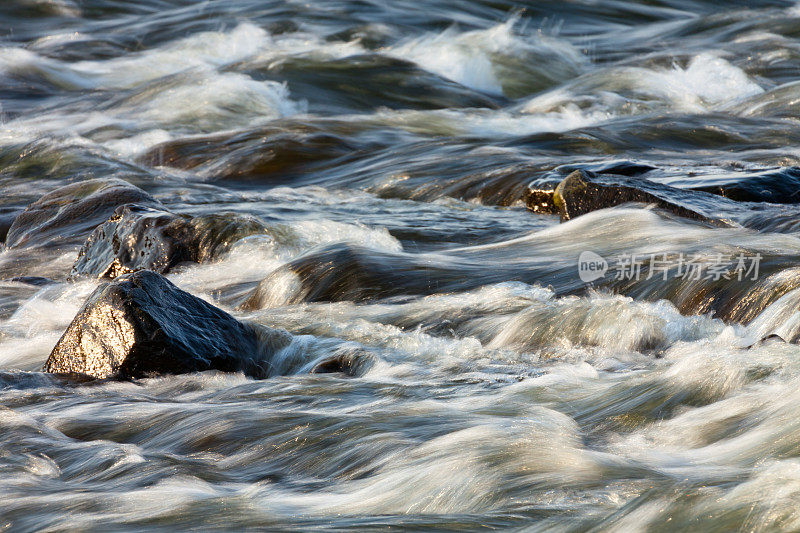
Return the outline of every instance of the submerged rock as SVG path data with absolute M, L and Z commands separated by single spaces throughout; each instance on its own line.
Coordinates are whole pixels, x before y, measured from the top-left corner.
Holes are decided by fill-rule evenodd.
M 161 275 L 146 270 L 122 276 L 97 288 L 89 297 L 53 350 L 43 369 L 47 372 L 84 375 L 96 378 L 128 379 L 211 370 L 241 372 L 256 378 L 268 377 L 271 354 L 291 342 L 288 333 L 271 330 L 268 334 L 238 320 L 220 309 L 178 288 Z
M 0 248 L 2 248 L 3 243 L 5 243 L 8 233 L 14 221 L 21 211 L 22 210 L 11 208 L 0 208 Z
M 333 301 L 365 301 L 397 296 L 429 294 L 448 287 L 456 288 L 465 281 L 465 272 L 445 264 L 440 264 L 423 254 L 390 253 L 350 244 L 337 243 L 308 253 L 275 270 L 262 281 L 240 306 L 244 311 L 291 303 Z M 467 276 L 468 287 L 478 283 Z
M 227 250 L 232 243 L 246 236 L 264 232 L 264 226 L 254 217 L 232 214 L 218 214 L 195 217 L 177 215 L 160 208 L 133 204 L 120 206 L 108 220 L 97 227 L 84 243 L 72 268 L 71 277 L 88 276 L 112 279 L 122 274 L 140 270 L 150 270 L 165 274 L 180 262 L 202 262 L 212 259 Z
M 168 141 L 152 148 L 138 159 L 140 163 L 150 166 L 167 166 L 185 169 L 192 169 L 195 173 L 212 177 L 216 180 L 261 181 L 272 183 L 294 183 L 293 178 L 306 176 L 313 169 L 358 152 L 360 145 L 324 131 L 305 127 L 288 131 L 284 128 L 267 127 L 241 133 L 213 135 Z
M 318 374 L 341 373 L 347 376 L 354 377 L 363 375 L 374 363 L 374 358 L 370 353 L 363 349 L 359 348 L 342 348 L 329 357 L 317 363 L 310 371 L 311 374 Z
M 19 283 L 32 286 L 44 286 L 54 284 L 58 282 L 49 278 L 37 276 L 17 276 L 4 281 Z
M 271 62 L 266 69 L 259 69 L 251 74 L 257 78 L 265 77 L 288 83 L 292 88 L 292 94 L 301 99 L 308 99 L 313 110 L 317 102 L 323 102 L 326 109 L 339 108 L 340 112 L 351 112 L 355 110 L 371 111 L 377 108 L 400 109 L 499 108 L 498 103 L 485 95 L 422 68 L 414 62 L 380 54 L 366 53 L 340 59 L 301 57 L 288 57 L 278 62 Z
M 362 300 L 382 296 L 389 296 L 403 292 L 393 269 L 392 257 L 377 251 L 351 245 L 337 244 L 305 255 L 276 270 L 261 282 L 241 307 L 250 310 L 263 308 L 274 299 L 275 286 L 287 286 L 286 278 L 291 279 L 290 294 L 286 294 L 286 303 L 325 301 Z
M 522 266 L 501 261 L 494 262 L 489 254 L 470 257 L 468 251 L 458 255 L 388 252 L 351 244 L 339 243 L 313 250 L 270 273 L 239 305 L 245 311 L 301 302 L 350 301 L 367 301 L 393 297 L 428 295 L 440 292 L 468 290 L 483 285 L 510 280 L 532 282 L 543 279 L 549 284 L 550 278 L 542 278 L 542 271 L 533 264 Z
M 553 185 L 552 183 L 546 182 L 542 183 L 538 180 L 529 183 L 523 194 L 523 200 L 527 208 L 532 211 L 539 214 L 558 214 L 559 212 L 554 203 L 554 194 L 557 184 Z
M 94 179 L 70 184 L 52 191 L 30 205 L 14 219 L 7 233 L 6 244 L 7 248 L 19 248 L 35 246 L 56 246 L 79 243 L 94 228 L 108 218 L 118 206 L 129 203 L 137 203 L 149 206 L 156 206 L 160 205 L 152 196 L 137 187 L 119 179 Z
M 603 161 L 595 163 L 581 164 L 570 164 L 559 166 L 554 170 L 567 176 L 576 170 L 586 170 L 596 174 L 603 174 L 633 177 L 641 176 L 657 169 L 658 168 L 640 161 L 624 160 L 619 160 Z
M 777 204 L 800 204 L 800 167 L 788 167 L 773 170 L 751 173 L 735 173 L 718 176 L 702 176 L 702 185 L 690 187 L 694 190 L 704 191 L 740 202 L 767 202 Z
M 719 212 L 721 207 L 717 197 L 707 193 L 686 191 L 642 179 L 615 175 L 609 176 L 599 176 L 585 170 L 575 170 L 556 187 L 553 197 L 553 203 L 560 213 L 562 221 L 569 220 L 590 212 L 627 203 L 638 203 L 655 204 L 657 207 L 683 217 L 718 225 L 728 224 L 708 214 Z

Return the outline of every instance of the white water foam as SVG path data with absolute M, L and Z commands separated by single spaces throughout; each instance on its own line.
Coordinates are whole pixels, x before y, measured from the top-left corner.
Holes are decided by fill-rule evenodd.
M 162 77 L 192 70 L 206 70 L 219 68 L 254 56 L 261 48 L 270 45 L 270 37 L 266 31 L 250 23 L 243 23 L 229 32 L 202 32 L 155 49 L 117 58 L 95 61 L 81 61 L 69 63 L 45 57 L 34 52 L 19 48 L 0 48 L 0 71 L 29 75 L 35 73 L 65 89 L 126 89 L 143 85 Z
M 371 228 L 359 223 L 348 224 L 322 219 L 310 221 L 299 221 L 290 225 L 277 225 L 268 227 L 268 234 L 250 236 L 234 244 L 229 252 L 217 262 L 190 266 L 170 276 L 177 285 L 190 291 L 208 295 L 221 287 L 237 283 L 257 281 L 266 277 L 277 268 L 317 246 L 338 243 L 346 243 L 391 252 L 401 251 L 403 245 L 384 228 Z M 297 280 L 288 274 L 275 282 L 273 305 L 283 305 L 297 288 Z
M 24 302 L 16 312 L 7 320 L 0 322 L 0 368 L 17 368 L 30 371 L 40 370 L 56 342 L 80 308 L 83 302 L 96 285 L 93 280 L 79 283 L 58 284 L 41 289 L 34 297 Z
M 440 33 L 431 33 L 398 44 L 383 51 L 389 55 L 415 62 L 425 69 L 475 90 L 496 95 L 505 95 L 504 86 L 520 75 L 557 76 L 573 75 L 585 67 L 587 59 L 567 41 L 547 36 L 540 32 L 531 37 L 524 37 L 515 33 L 514 29 L 520 20 L 517 16 L 507 21 L 485 30 L 461 32 L 452 27 Z M 527 72 L 537 62 L 546 64 L 542 72 L 535 71 Z
M 690 113 L 704 113 L 761 94 L 765 91 L 743 71 L 721 58 L 709 52 L 693 57 L 685 68 L 676 65 L 669 70 L 634 67 L 607 69 L 587 74 L 570 84 L 534 97 L 517 107 L 499 111 L 479 110 L 386 111 L 375 114 L 375 120 L 418 133 L 443 136 L 450 135 L 483 135 L 493 137 L 515 136 L 549 132 L 563 132 L 601 124 L 622 116 L 645 114 L 658 109 L 667 112 Z
M 527 113 L 552 113 L 576 101 L 583 101 L 581 108 L 586 112 L 603 109 L 616 115 L 646 112 L 658 107 L 681 112 L 704 113 L 718 106 L 763 93 L 763 89 L 742 70 L 716 54 L 709 52 L 692 57 L 685 68 L 676 65 L 669 69 L 626 67 L 606 69 L 585 75 L 567 86 L 534 98 L 525 104 L 522 110 Z
M 257 81 L 242 73 L 218 71 L 224 67 L 247 60 L 258 62 L 296 54 L 347 54 L 355 50 L 342 45 L 339 50 L 328 50 L 320 38 L 301 34 L 273 37 L 264 30 L 250 23 L 244 23 L 227 32 L 204 32 L 142 52 L 108 60 L 67 62 L 46 57 L 31 50 L 13 47 L 0 48 L 0 73 L 38 78 L 68 90 L 133 90 L 126 98 L 88 110 L 83 107 L 72 110 L 68 107 L 46 112 L 40 116 L 14 120 L 3 124 L 0 139 L 9 143 L 30 142 L 42 137 L 59 137 L 73 143 L 92 145 L 96 142 L 122 157 L 132 157 L 157 144 L 175 137 L 254 126 L 271 120 L 305 112 L 305 103 L 291 101 L 286 84 L 270 81 Z

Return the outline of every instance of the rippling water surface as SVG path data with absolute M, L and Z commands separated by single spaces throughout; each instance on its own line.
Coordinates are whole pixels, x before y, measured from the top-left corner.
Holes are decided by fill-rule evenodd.
M 0 252 L 0 529 L 19 531 L 201 529 L 371 530 L 394 526 L 418 530 L 488 529 L 658 531 L 800 530 L 800 330 L 800 240 L 797 236 L 800 164 L 800 6 L 785 1 L 629 0 L 513 2 L 509 0 L 204 0 L 2 0 L 0 12 L 0 230 L 38 197 L 67 183 L 101 177 L 123 179 L 149 192 L 174 212 L 193 215 L 235 212 L 257 216 L 267 231 L 241 240 L 211 263 L 182 265 L 167 276 L 178 286 L 244 319 L 287 330 L 293 338 L 273 363 L 274 376 L 264 380 L 213 372 L 121 382 L 72 383 L 39 371 L 54 345 L 98 281 L 67 278 L 84 235 L 65 230 L 56 244 Z M 598 210 L 566 222 L 525 208 L 528 183 L 555 184 L 576 168 L 599 169 L 613 161 L 636 162 L 640 179 L 715 194 L 736 183 L 759 204 L 721 197 L 711 208 L 732 223 L 719 228 L 634 204 Z M 577 276 L 577 256 L 587 249 L 599 254 L 762 254 L 762 274 L 758 281 L 653 279 L 588 287 Z M 342 352 L 358 362 L 356 376 L 308 373 L 318 361 Z M 290 263 L 314 274 L 300 280 Z

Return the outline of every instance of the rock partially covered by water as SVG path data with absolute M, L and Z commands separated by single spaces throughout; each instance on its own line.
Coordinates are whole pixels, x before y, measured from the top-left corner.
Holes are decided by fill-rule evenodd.
M 715 194 L 740 202 L 767 202 L 777 204 L 800 204 L 800 168 L 795 167 L 784 168 L 752 173 L 734 173 L 717 176 L 703 176 L 700 185 L 690 188 Z
M 720 212 L 722 200 L 708 193 L 686 191 L 642 179 L 616 175 L 600 176 L 585 170 L 575 170 L 556 187 L 553 197 L 553 203 L 560 213 L 562 221 L 569 220 L 590 212 L 628 203 L 637 203 L 654 204 L 659 208 L 679 216 L 718 225 L 727 225 L 709 214 Z
M 45 365 L 45 372 L 85 375 L 95 378 L 128 379 L 211 370 L 241 372 L 256 378 L 267 378 L 270 358 L 273 353 L 290 342 L 288 333 L 276 332 L 268 339 L 253 326 L 241 322 L 222 310 L 178 288 L 161 275 L 146 270 L 122 276 L 97 288 L 87 300 L 53 350 Z
M 367 301 L 390 297 L 427 294 L 447 290 L 462 290 L 482 283 L 476 276 L 470 276 L 475 270 L 468 271 L 448 263 L 444 256 L 430 256 L 422 254 L 391 253 L 350 244 L 338 243 L 308 253 L 275 270 L 264 279 L 239 307 L 245 310 L 252 310 L 298 302 L 351 301 Z
M 325 165 L 342 157 L 350 156 L 362 147 L 359 143 L 304 125 L 301 130 L 295 131 L 277 127 L 267 127 L 245 132 L 221 134 L 173 140 L 157 145 L 137 160 L 146 165 L 167 166 L 193 170 L 196 174 L 209 176 L 219 180 L 263 181 L 273 183 L 290 183 L 295 178 L 306 176 L 318 165 Z
M 329 357 L 317 363 L 310 371 L 311 374 L 320 374 L 341 373 L 347 376 L 354 377 L 363 375 L 374 363 L 374 358 L 370 353 L 363 349 L 359 348 L 341 348 Z
M 0 208 L 0 248 L 2 248 L 3 243 L 5 243 L 8 233 L 14 221 L 20 213 L 19 209 L 9 208 Z
M 140 270 L 152 270 L 163 274 L 182 262 L 205 262 L 228 250 L 231 244 L 249 235 L 265 232 L 263 225 L 254 217 L 232 214 L 218 214 L 195 217 L 177 215 L 163 209 L 135 204 L 119 206 L 108 220 L 97 227 L 83 245 L 72 269 L 71 276 L 87 276 L 112 279 L 122 274 Z
M 596 174 L 605 174 L 631 177 L 640 176 L 657 169 L 652 166 L 634 161 L 624 160 L 614 160 L 595 163 L 564 165 L 558 167 L 535 179 L 529 183 L 523 193 L 523 200 L 528 209 L 536 213 L 547 214 L 559 214 L 559 209 L 554 202 L 554 191 L 566 176 L 580 170 L 584 170 Z
M 337 244 L 319 250 L 315 250 L 279 268 L 263 280 L 241 307 L 248 310 L 264 308 L 271 303 L 288 303 L 325 301 L 362 300 L 379 297 L 392 296 L 403 292 L 404 287 L 401 279 L 402 267 L 395 269 L 396 264 L 393 256 L 373 250 L 346 244 Z M 285 301 L 274 302 L 276 287 L 283 287 Z
M 8 231 L 6 242 L 7 248 L 19 248 L 35 246 L 56 246 L 79 243 L 91 230 L 109 217 L 118 206 L 129 203 L 137 203 L 150 206 L 160 205 L 152 196 L 137 187 L 119 179 L 93 179 L 70 184 L 52 191 L 30 205 L 15 218 Z

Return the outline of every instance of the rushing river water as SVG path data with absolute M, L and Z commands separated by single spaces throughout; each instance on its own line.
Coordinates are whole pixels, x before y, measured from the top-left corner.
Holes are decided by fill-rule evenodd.
M 0 253 L 0 530 L 274 529 L 351 531 L 398 527 L 420 530 L 488 529 L 658 531 L 800 530 L 800 272 L 799 266 L 800 161 L 800 6 L 785 1 L 635 0 L 512 1 L 508 0 L 2 0 L 0 12 L 0 228 L 44 194 L 73 181 L 116 177 L 142 188 L 177 214 L 202 215 L 232 212 L 254 216 L 267 230 L 237 241 L 211 262 L 181 265 L 167 275 L 173 283 L 243 319 L 290 332 L 292 342 L 278 353 L 268 380 L 213 371 L 122 382 L 74 383 L 40 372 L 51 350 L 98 281 L 68 276 L 86 232 L 67 219 L 56 240 Z M 636 179 L 730 196 L 705 206 L 729 222 L 720 227 L 635 204 L 598 210 L 562 223 L 555 214 L 531 212 L 524 202 L 529 182 L 555 184 L 577 167 L 603 172 L 609 166 Z M 611 281 L 587 286 L 578 275 L 578 256 L 587 250 L 605 259 L 627 255 L 763 257 L 761 271 L 709 281 L 654 275 Z M 308 373 L 333 352 L 355 360 L 356 375 Z M 738 201 L 725 187 L 736 189 L 766 204 Z

